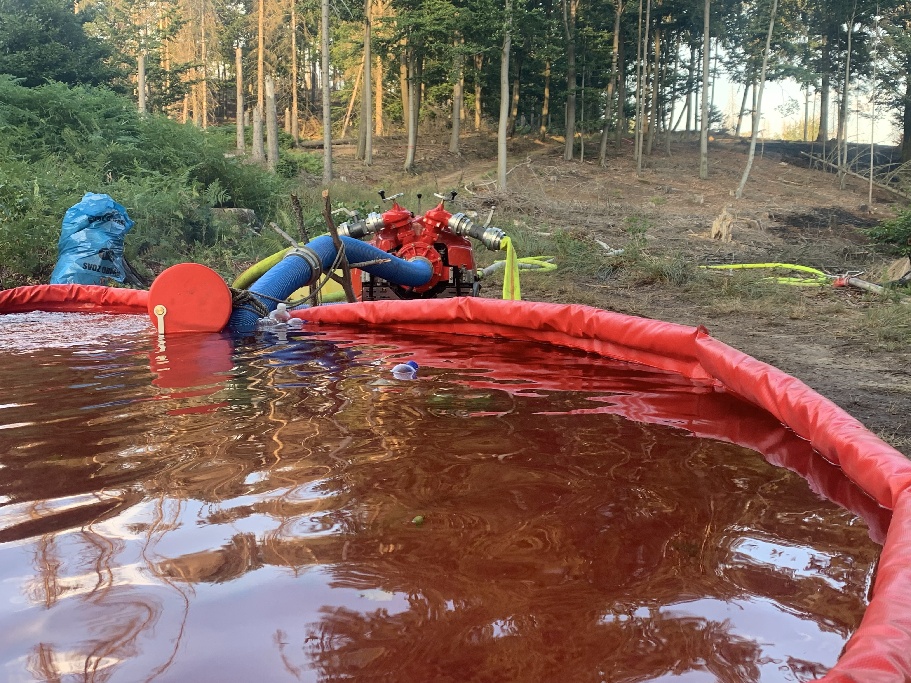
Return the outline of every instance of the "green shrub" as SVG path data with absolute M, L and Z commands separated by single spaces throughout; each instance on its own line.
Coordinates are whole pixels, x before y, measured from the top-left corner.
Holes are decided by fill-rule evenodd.
M 890 252 L 899 255 L 911 255 L 911 210 L 906 210 L 894 218 L 883 221 L 877 226 L 868 230 L 868 234 L 875 242 L 885 245 Z

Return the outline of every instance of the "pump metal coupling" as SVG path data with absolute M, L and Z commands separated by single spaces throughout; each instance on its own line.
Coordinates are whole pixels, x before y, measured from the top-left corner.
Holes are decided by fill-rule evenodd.
M 460 212 L 452 215 L 448 222 L 449 228 L 456 234 L 462 236 L 467 235 L 479 241 L 492 251 L 496 251 L 500 250 L 502 240 L 506 236 L 504 231 L 498 228 L 491 226 L 487 227 L 476 225 L 464 214 Z
M 309 286 L 315 283 L 320 277 L 323 271 L 321 261 L 318 253 L 313 249 L 305 245 L 300 245 L 288 251 L 283 260 L 289 258 L 301 258 L 310 267 L 311 273 L 309 280 L 301 286 Z

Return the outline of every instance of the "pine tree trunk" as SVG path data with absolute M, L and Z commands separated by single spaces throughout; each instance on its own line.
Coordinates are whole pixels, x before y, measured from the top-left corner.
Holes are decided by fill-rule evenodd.
M 482 124 L 482 110 L 481 101 L 482 91 L 481 76 L 483 65 L 483 55 L 479 54 L 474 56 L 475 70 L 475 86 L 474 90 L 475 94 L 474 111 L 474 127 L 476 132 L 480 132 Z
M 563 0 L 563 10 L 564 28 L 566 40 L 566 59 L 567 63 L 566 72 L 567 94 L 566 107 L 564 160 L 572 160 L 574 155 L 575 120 L 576 116 L 576 77 L 575 52 L 576 14 L 579 0 Z
M 405 172 L 414 172 L 418 132 L 419 106 L 417 68 L 417 57 L 410 46 L 407 53 L 407 88 L 408 92 L 407 127 L 407 148 L 404 168 Z
M 330 84 L 329 76 L 330 72 L 329 47 L 329 0 L 321 0 L 321 33 L 320 38 L 321 50 L 322 102 L 323 124 L 323 148 L 324 152 L 323 167 L 323 182 L 328 185 L 333 180 L 332 157 L 332 134 Z
M 296 147 L 299 140 L 299 104 L 298 99 L 299 77 L 297 41 L 297 27 L 296 0 L 290 0 L 291 10 L 291 51 L 292 55 L 291 82 L 291 89 L 292 101 L 290 114 L 291 118 L 290 133 L 294 144 Z
M 636 126 L 637 130 L 636 143 L 637 175 L 641 175 L 643 160 L 643 144 L 645 105 L 644 98 L 646 84 L 645 79 L 646 71 L 648 63 L 647 56 L 647 52 L 649 43 L 650 15 L 652 0 L 647 0 L 643 39 L 640 58 L 642 63 L 640 70 L 640 81 L 637 87 L 637 119 Z
M 253 111 L 252 136 L 252 159 L 259 162 L 265 161 L 265 152 L 263 142 L 263 123 L 261 110 L 257 107 Z
M 901 158 L 902 162 L 911 161 L 911 60 L 906 64 L 905 83 L 905 94 L 903 99 L 902 120 L 902 137 Z
M 371 72 L 372 66 L 371 41 L 372 24 L 370 0 L 364 0 L 365 23 L 364 40 L 363 87 L 362 104 L 359 131 L 359 140 L 356 158 L 364 161 L 364 166 L 372 165 L 372 137 L 373 125 Z
M 744 84 L 744 90 L 741 105 L 738 114 L 734 137 L 739 137 L 741 132 L 742 122 L 745 111 L 748 95 L 753 84 L 753 80 L 752 78 Z
M 506 0 L 505 9 L 505 19 L 503 31 L 503 42 L 501 54 L 500 95 L 500 105 L 497 144 L 498 155 L 497 172 L 498 188 L 500 192 L 507 192 L 507 134 L 509 107 L 509 72 L 511 45 L 512 13 L 512 0 Z
M 454 64 L 453 68 L 455 76 L 453 80 L 452 111 L 451 134 L 450 138 L 449 151 L 454 154 L 460 154 L 459 142 L 462 106 L 463 94 L 462 90 L 463 82 L 463 67 L 464 55 L 459 49 L 460 43 L 464 43 L 464 39 L 455 42 L 456 53 L 454 59 Z
M 627 127 L 627 121 L 625 113 L 625 106 L 627 95 L 626 89 L 625 66 L 625 57 L 626 51 L 625 44 L 621 41 L 619 53 L 618 82 L 617 111 L 617 125 L 615 133 L 615 149 L 619 152 L 621 146 L 623 135 Z
M 245 148 L 243 112 L 244 112 L 243 79 L 242 66 L 242 48 L 238 44 L 235 49 L 236 94 L 236 144 L 238 152 L 243 152 Z
M 267 152 L 267 165 L 270 170 L 274 171 L 277 165 L 279 153 L 277 113 L 275 95 L 274 81 L 271 75 L 265 76 L 266 104 L 266 130 Z
M 653 149 L 654 142 L 657 132 L 659 100 L 660 76 L 660 30 L 656 29 L 654 47 L 655 52 L 652 69 L 652 88 L 650 110 L 650 119 L 648 133 L 648 140 L 646 148 L 647 155 L 651 156 Z
M 200 89 L 201 105 L 201 126 L 205 131 L 208 121 L 208 99 L 207 48 L 205 26 L 205 3 L 203 2 L 201 6 L 200 19 L 200 30 L 202 73 L 202 80 Z
M 376 77 L 375 100 L 375 136 L 384 136 L 383 84 L 384 80 L 383 63 L 381 58 L 377 56 L 375 66 Z
M 400 85 L 402 104 L 403 119 L 407 129 L 409 118 L 410 106 L 409 102 L 410 90 L 408 84 L 408 64 L 405 49 L 404 47 L 399 59 L 399 65 Z
M 839 176 L 841 189 L 845 189 L 848 166 L 848 155 L 847 134 L 851 57 L 853 29 L 856 14 L 852 13 L 848 28 L 846 58 L 842 93 L 841 110 L 839 114 L 838 128 L 839 148 Z
M 145 114 L 147 110 L 146 107 L 146 54 L 144 50 L 139 53 L 137 64 L 137 83 L 138 105 L 138 110 L 140 114 Z
M 695 129 L 695 108 L 693 105 L 695 86 L 696 60 L 696 46 L 690 45 L 690 60 L 687 78 L 687 94 L 685 107 L 687 112 L 686 121 L 685 134 Z
M 763 90 L 766 78 L 771 41 L 773 32 L 778 0 L 773 0 L 768 31 L 761 70 L 756 106 L 753 113 L 751 140 L 746 167 L 739 185 L 735 193 L 737 199 L 742 198 L 743 190 L 748 179 L 755 154 L 755 150 L 760 122 L 761 108 Z
M 710 46 L 710 0 L 705 0 L 704 7 L 703 65 L 702 84 L 700 140 L 700 179 L 708 179 L 709 172 L 708 165 L 708 150 L 709 108 L 708 94 L 709 88 L 709 69 L 711 53 Z
M 606 91 L 606 100 L 604 114 L 604 124 L 601 132 L 599 156 L 599 162 L 601 166 L 606 166 L 606 157 L 607 143 L 610 125 L 613 115 L 613 107 L 615 86 L 617 79 L 617 74 L 619 54 L 619 41 L 622 11 L 624 6 L 620 0 L 614 0 L 614 6 L 615 12 L 613 34 L 611 68 Z
M 818 135 L 816 142 L 825 143 L 828 138 L 829 116 L 830 82 L 829 64 L 831 57 L 828 37 L 825 37 L 822 48 L 821 62 L 823 65 L 823 69 L 820 92 L 820 114 Z
M 518 112 L 518 106 L 520 98 L 520 84 L 521 60 L 517 58 L 515 68 L 515 73 L 512 84 L 512 91 L 510 101 L 510 106 L 507 129 L 507 137 L 513 137 L 516 129 Z
M 548 127 L 547 124 L 549 116 L 550 100 L 550 93 L 551 71 L 552 66 L 550 60 L 545 61 L 544 77 L 543 96 L 542 101 L 541 118 L 539 130 L 539 141 L 545 142 Z
M 265 30 L 264 13 L 264 0 L 259 0 L 258 9 L 258 45 L 257 68 L 257 105 L 262 116 L 264 109 L 265 92 L 264 79 L 264 34 Z

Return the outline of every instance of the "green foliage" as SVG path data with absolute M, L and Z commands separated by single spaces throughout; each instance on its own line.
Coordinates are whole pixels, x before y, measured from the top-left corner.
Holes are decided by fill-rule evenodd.
M 84 84 L 97 85 L 109 83 L 117 74 L 104 62 L 110 53 L 108 45 L 87 35 L 82 26 L 91 19 L 90 13 L 74 13 L 72 1 L 60 0 L 0 0 L 0 74 L 8 74 L 21 79 L 24 86 L 33 87 L 52 80 L 70 84 Z
M 279 155 L 279 159 L 276 165 L 276 173 L 282 177 L 291 179 L 299 177 L 303 173 L 319 178 L 322 174 L 323 166 L 323 160 L 321 155 L 312 153 L 289 150 L 282 150 Z
M 280 199 L 288 194 L 288 181 L 263 169 L 225 156 L 225 146 L 204 131 L 157 116 L 139 116 L 128 101 L 107 90 L 51 84 L 27 89 L 7 77 L 0 77 L 0 264 L 0 287 L 47 281 L 56 259 L 56 244 L 63 214 L 88 191 L 107 193 L 125 206 L 137 224 L 126 240 L 127 257 L 136 265 L 155 271 L 194 255 L 203 257 L 208 249 L 232 250 L 243 242 L 243 250 L 252 251 L 250 234 L 231 236 L 237 244 L 229 244 L 213 223 L 213 207 L 239 207 L 253 209 L 262 221 L 275 219 Z
M 868 230 L 868 234 L 875 242 L 885 245 L 890 252 L 899 255 L 911 255 L 911 210 L 905 210 L 894 218 L 883 221 L 877 226 Z

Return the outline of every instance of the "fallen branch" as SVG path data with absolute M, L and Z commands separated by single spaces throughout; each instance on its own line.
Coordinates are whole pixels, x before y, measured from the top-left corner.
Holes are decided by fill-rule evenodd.
M 808 153 L 801 151 L 800 154 L 834 169 L 834 170 L 843 172 L 850 176 L 855 177 L 865 182 L 871 182 L 870 178 L 843 168 L 824 159 Z M 888 192 L 905 199 L 911 201 L 911 195 L 878 182 L 874 180 L 872 182 L 874 186 L 884 191 Z

